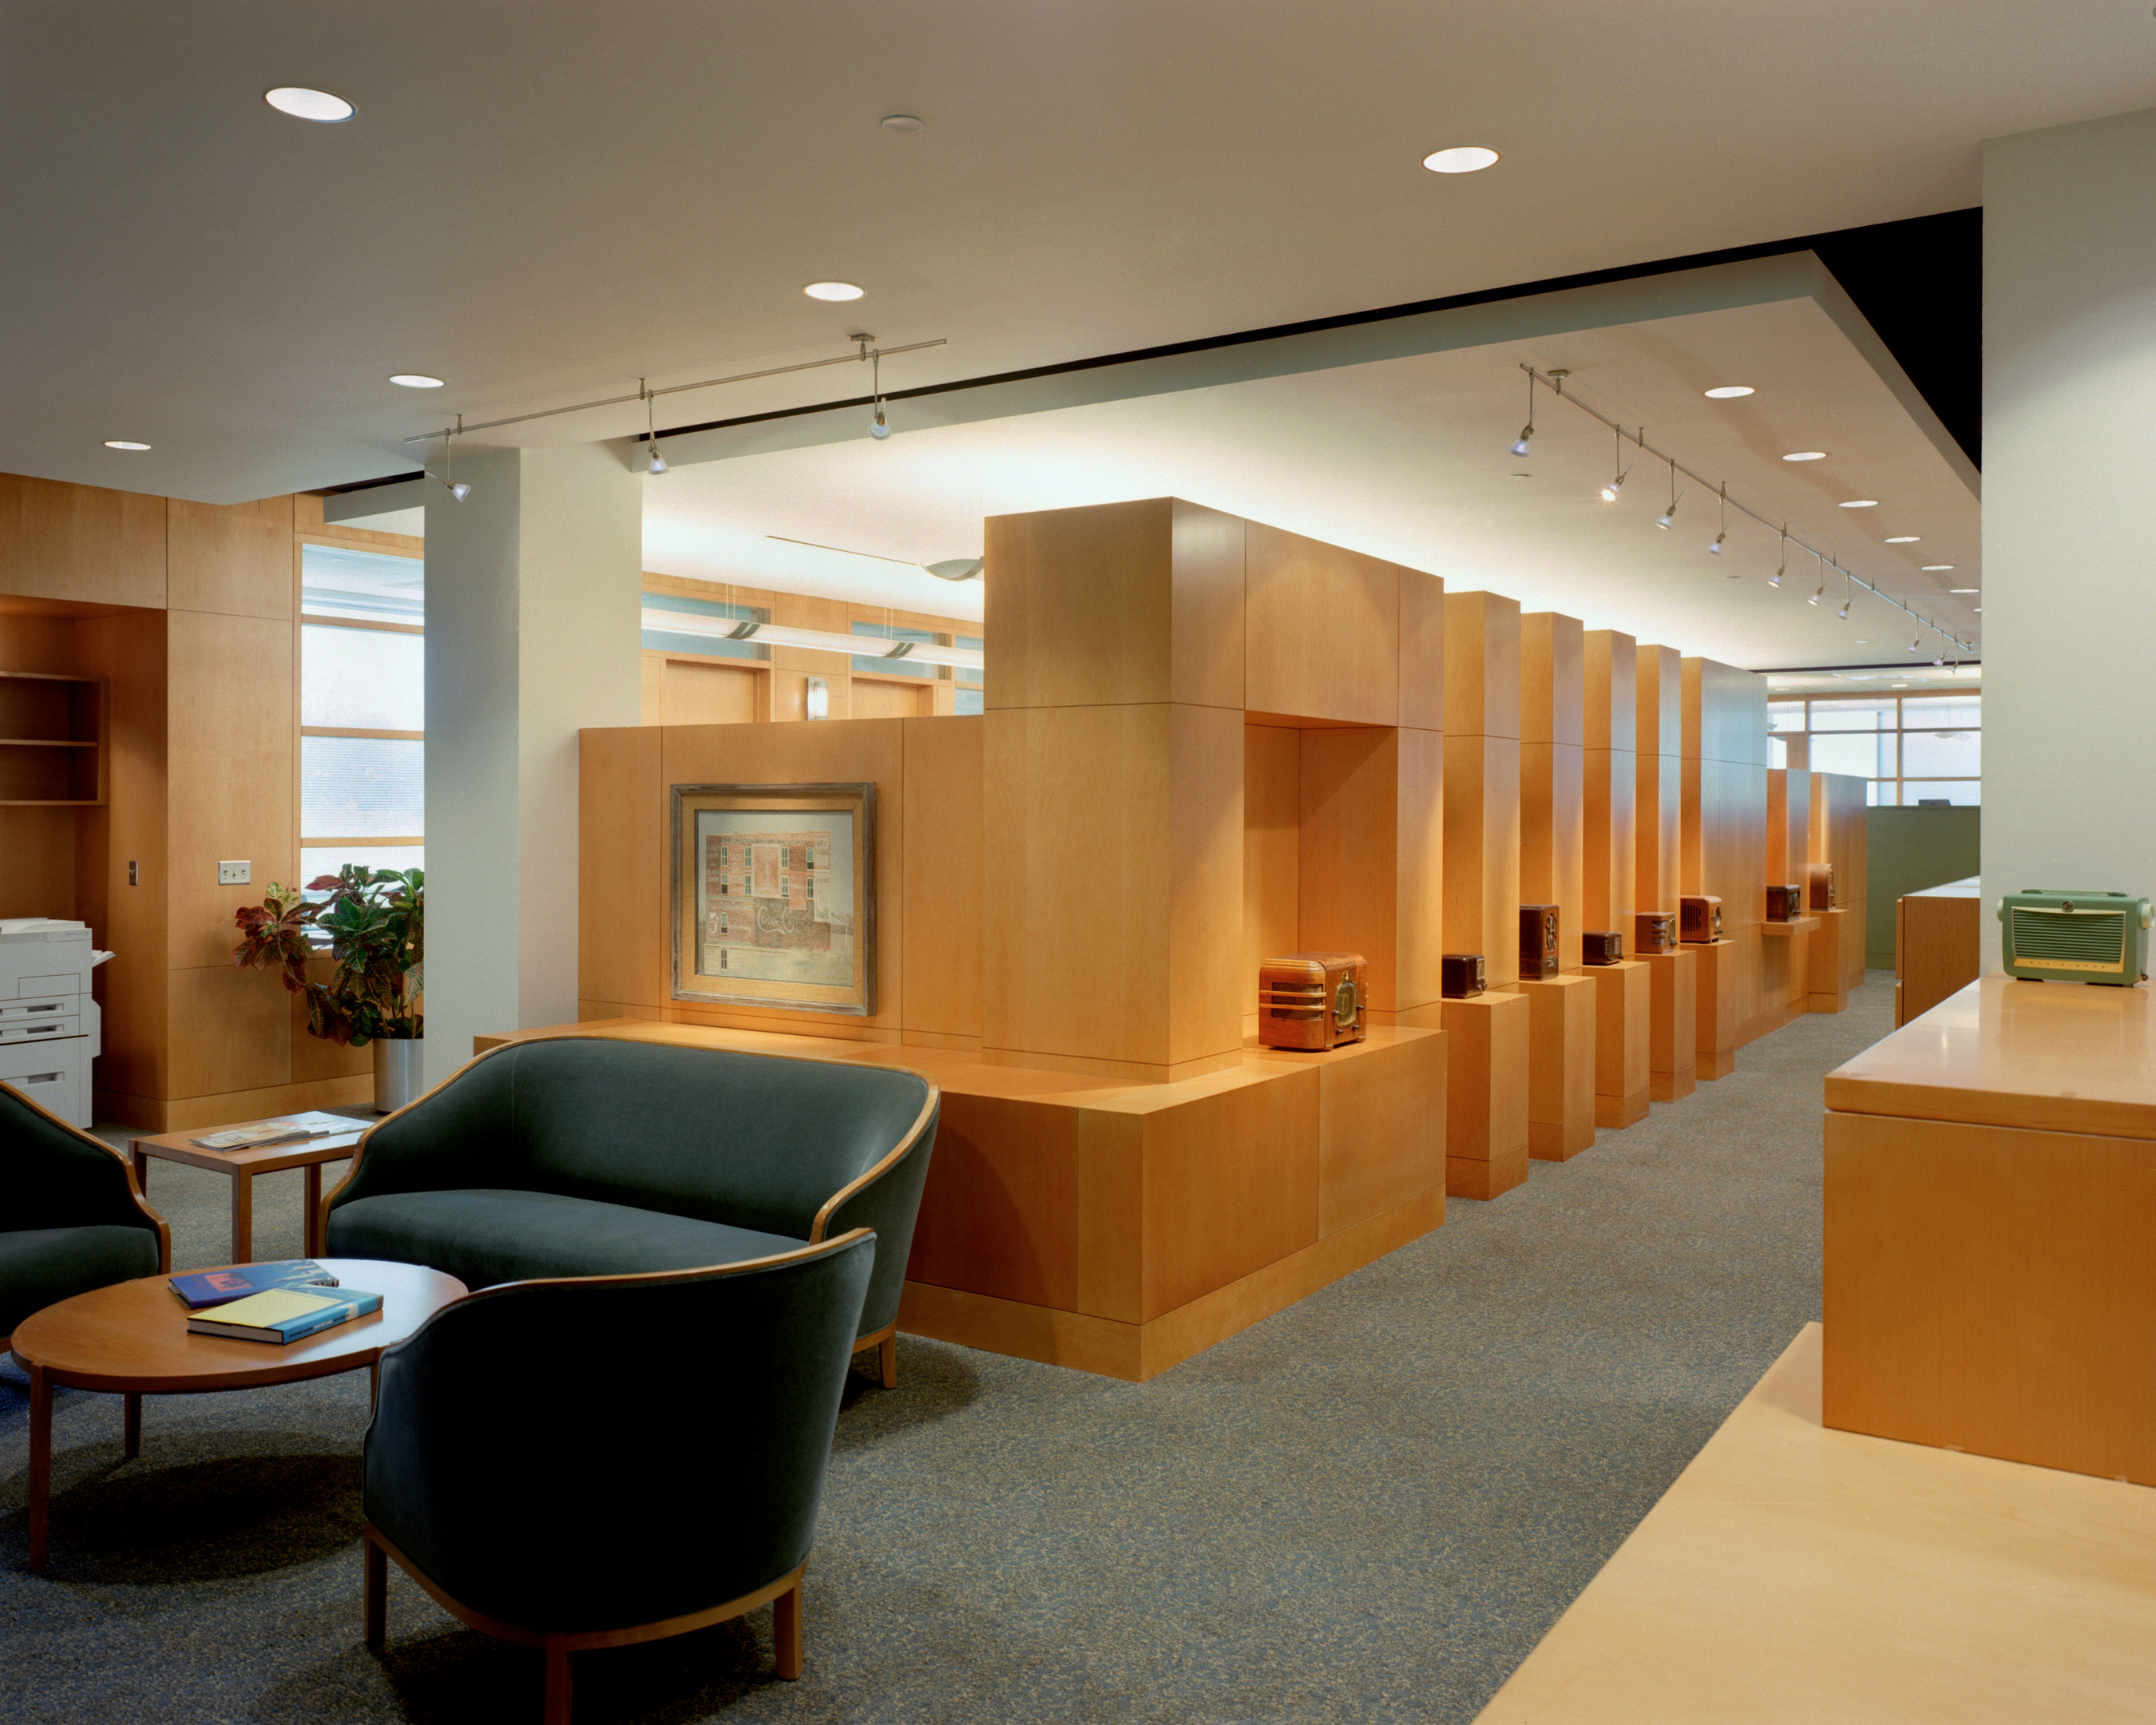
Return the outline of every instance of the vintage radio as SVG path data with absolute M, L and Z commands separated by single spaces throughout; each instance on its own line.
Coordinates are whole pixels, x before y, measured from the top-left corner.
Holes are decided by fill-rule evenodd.
M 2025 979 L 2130 985 L 2147 979 L 2148 934 L 2152 918 L 2151 901 L 2112 891 L 2065 891 L 2031 889 L 2001 897 L 1997 911 L 2002 925 L 2002 964 L 2008 975 Z
M 1801 919 L 1804 913 L 1804 890 L 1799 884 L 1768 885 L 1766 889 L 1766 920 L 1774 922 L 1789 922 Z
M 1812 863 L 1803 865 L 1807 886 L 1807 905 L 1811 911 L 1822 911 L 1836 908 L 1837 903 L 1834 865 L 1827 863 Z
M 1553 903 L 1521 906 L 1520 910 L 1519 976 L 1522 981 L 1544 980 L 1556 977 L 1559 971 L 1558 939 L 1559 907 Z
M 1620 931 L 1584 931 L 1582 936 L 1584 963 L 1591 966 L 1607 966 L 1621 963 L 1624 957 L 1623 937 Z
M 1441 992 L 1443 998 L 1455 999 L 1471 998 L 1484 992 L 1486 985 L 1484 954 L 1447 954 L 1441 956 Z
M 1674 951 L 1676 946 L 1676 917 L 1671 912 L 1635 912 L 1634 950 L 1640 953 L 1659 953 Z
M 1303 952 L 1263 960 L 1259 979 L 1259 1040 L 1263 1046 L 1320 1051 L 1366 1038 L 1367 963 L 1363 955 L 1341 952 Z
M 1688 896 L 1679 898 L 1679 933 L 1681 942 L 1688 943 L 1712 943 L 1722 937 L 1722 927 L 1720 899 L 1712 896 Z

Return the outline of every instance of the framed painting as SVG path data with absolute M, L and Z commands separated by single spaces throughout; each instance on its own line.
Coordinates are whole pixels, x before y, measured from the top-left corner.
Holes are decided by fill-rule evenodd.
M 673 997 L 680 999 L 864 1015 L 875 1013 L 875 787 L 873 783 L 678 785 L 672 788 L 674 922 Z

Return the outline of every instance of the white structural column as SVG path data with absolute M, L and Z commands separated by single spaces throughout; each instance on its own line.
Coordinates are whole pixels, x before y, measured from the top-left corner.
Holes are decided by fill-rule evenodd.
M 1989 141 L 1984 146 L 1984 718 L 1983 872 L 1987 894 L 2037 886 L 2156 893 L 2156 803 L 2147 754 L 2156 735 L 2156 678 L 2149 671 L 2156 624 L 2156 514 L 2150 503 L 2156 430 L 2146 405 L 2156 393 L 2156 110 Z M 1986 968 L 2000 968 L 1995 924 L 1986 917 Z
M 640 722 L 641 475 L 627 467 L 620 444 L 595 444 L 458 456 L 454 475 L 473 488 L 462 504 L 434 485 L 427 495 L 426 820 L 428 910 L 426 1081 L 436 1084 L 470 1056 L 474 1034 L 571 1021 L 577 1016 L 579 729 Z

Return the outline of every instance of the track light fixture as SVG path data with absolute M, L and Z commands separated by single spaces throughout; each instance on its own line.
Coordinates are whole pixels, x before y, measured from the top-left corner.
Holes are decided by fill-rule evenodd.
M 1676 487 L 1676 466 L 1673 459 L 1670 462 L 1670 501 L 1665 510 L 1656 519 L 1655 524 L 1666 531 L 1673 526 L 1674 515 L 1680 498 Z
M 1920 650 L 1921 642 L 1921 632 L 1919 634 L 1912 638 L 1907 649 L 1910 653 L 1914 654 Z
M 451 455 L 454 437 L 462 434 L 463 429 L 460 413 L 456 416 L 456 424 L 454 429 L 445 429 L 442 434 L 444 441 L 444 463 L 441 481 L 458 502 L 466 500 L 472 488 L 468 482 L 453 482 L 451 473 Z
M 1845 578 L 1845 598 L 1836 614 L 1839 619 L 1846 621 L 1849 618 L 1853 601 L 1853 575 L 1849 572 L 1844 572 Z
M 1720 488 L 1720 526 L 1717 535 L 1707 548 L 1710 553 L 1720 555 L 1727 538 L 1727 485 L 1725 481 Z
M 1531 372 L 1528 377 L 1528 406 L 1527 420 L 1517 438 L 1510 449 L 1510 453 L 1516 457 L 1527 457 L 1530 453 L 1531 440 L 1534 432 L 1534 377 Z
M 1779 588 L 1783 583 L 1786 572 L 1788 534 L 1785 522 L 1779 530 L 1778 566 L 1774 574 L 1768 578 L 1768 585 Z
M 1807 603 L 1814 606 L 1821 604 L 1826 578 L 1826 560 L 1822 557 L 1819 558 L 1820 568 L 1818 587 L 1813 594 L 1809 597 Z
M 670 470 L 657 443 L 654 421 L 654 396 L 646 385 L 648 381 L 639 377 L 639 393 L 643 395 L 647 408 L 647 444 L 649 458 L 648 471 L 652 476 L 663 475 Z
M 853 338 L 861 344 L 863 357 L 869 359 L 872 367 L 872 396 L 874 405 L 870 435 L 879 441 L 887 439 L 891 434 L 880 384 L 880 352 L 870 352 L 868 344 L 875 340 L 872 336 L 857 335 Z
M 1619 500 L 1630 470 L 1623 464 L 1622 453 L 1623 434 L 1620 428 L 1613 428 L 1615 434 L 1615 454 L 1613 467 L 1613 478 L 1604 485 L 1599 493 L 1603 501 L 1613 503 Z M 1644 448 L 1644 426 L 1640 432 L 1640 440 Z

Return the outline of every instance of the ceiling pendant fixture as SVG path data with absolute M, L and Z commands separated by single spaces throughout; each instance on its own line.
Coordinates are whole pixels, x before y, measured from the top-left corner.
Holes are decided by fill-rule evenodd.
M 649 457 L 648 472 L 653 475 L 663 475 L 670 470 L 657 444 L 654 416 L 655 410 L 653 395 L 647 387 L 647 379 L 639 378 L 639 389 L 647 408 L 647 443 Z
M 1853 601 L 1853 575 L 1845 571 L 1845 598 L 1836 614 L 1840 620 L 1846 621 L 1849 618 Z
M 1534 431 L 1534 417 L 1535 403 L 1534 391 L 1535 376 L 1531 371 L 1528 376 L 1528 407 L 1527 420 L 1515 442 L 1511 445 L 1509 453 L 1516 457 L 1527 457 L 1530 453 L 1531 442 Z
M 973 579 L 982 576 L 984 565 L 984 558 L 974 557 L 945 560 L 922 566 L 929 574 L 947 581 L 956 582 Z
M 871 352 L 870 346 L 875 338 L 871 335 L 856 333 L 853 338 L 860 346 L 861 357 L 869 361 L 872 367 L 872 381 L 873 416 L 870 430 L 871 437 L 880 441 L 889 439 L 891 430 L 886 418 L 884 400 L 880 394 L 880 350 Z
M 1779 559 L 1776 572 L 1767 579 L 1768 586 L 1779 588 L 1782 583 L 1786 572 L 1788 535 L 1786 523 L 1784 523 L 1779 531 Z
M 1620 428 L 1614 428 L 1615 437 L 1615 455 L 1613 468 L 1614 477 L 1604 485 L 1599 493 L 1602 501 L 1610 503 L 1619 501 L 1622 488 L 1629 474 L 1629 469 L 1623 465 L 1622 452 L 1623 434 Z M 1640 430 L 1640 440 L 1644 448 L 1644 426 Z
M 1725 480 L 1720 489 L 1720 526 L 1717 535 L 1707 548 L 1711 554 L 1720 555 L 1727 538 L 1727 485 Z
M 1826 560 L 1821 556 L 1818 588 L 1809 598 L 1807 603 L 1814 606 L 1821 604 L 1826 578 Z
M 451 475 L 451 456 L 454 436 L 461 434 L 463 429 L 460 413 L 456 416 L 456 424 L 454 429 L 445 429 L 442 434 L 444 444 L 444 461 L 441 481 L 457 501 L 461 502 L 468 497 L 471 489 L 469 483 L 453 482 Z

